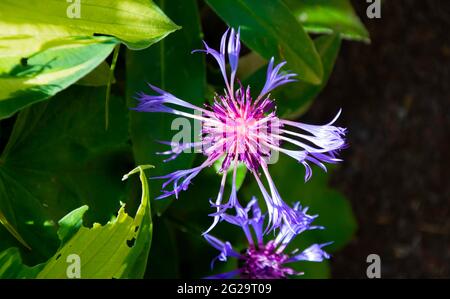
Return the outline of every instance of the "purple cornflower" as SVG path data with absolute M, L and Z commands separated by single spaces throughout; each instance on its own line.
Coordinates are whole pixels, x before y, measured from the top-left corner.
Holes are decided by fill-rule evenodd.
M 213 103 L 199 107 L 180 99 L 169 93 L 151 85 L 150 86 L 158 95 L 139 94 L 138 99 L 139 103 L 135 110 L 146 112 L 164 112 L 193 119 L 201 122 L 202 128 L 200 141 L 189 143 L 163 142 L 172 148 L 159 154 L 171 155 L 166 161 L 174 159 L 182 152 L 189 149 L 199 149 L 206 156 L 206 160 L 200 165 L 191 169 L 180 170 L 157 178 L 166 180 L 163 184 L 163 193 L 158 199 L 174 195 L 178 198 L 179 192 L 187 189 L 192 179 L 203 169 L 223 159 L 220 171 L 222 175 L 220 190 L 213 206 L 217 209 L 213 223 L 208 231 L 218 223 L 221 215 L 228 209 L 237 206 L 236 171 L 238 164 L 243 162 L 256 179 L 268 208 L 269 227 L 277 228 L 283 223 L 297 223 L 297 215 L 281 198 L 268 169 L 268 162 L 273 152 L 280 152 L 289 156 L 305 166 L 305 182 L 311 177 L 312 172 L 309 161 L 326 170 L 324 162 L 333 163 L 342 161 L 336 157 L 336 153 L 345 146 L 345 129 L 333 125 L 340 113 L 328 124 L 320 126 L 285 120 L 277 117 L 274 101 L 270 97 L 270 91 L 279 86 L 294 81 L 295 74 L 279 72 L 285 61 L 275 66 L 273 57 L 268 64 L 266 83 L 256 99 L 251 98 L 250 87 L 244 88 L 239 82 L 239 87 L 235 88 L 236 74 L 240 49 L 240 32 L 233 29 L 226 31 L 222 37 L 220 51 L 216 51 L 204 43 L 206 49 L 192 52 L 204 52 L 213 56 L 219 65 L 226 87 L 222 95 L 216 94 Z M 223 197 L 227 173 L 232 168 L 232 188 L 229 200 L 224 204 Z M 231 72 L 230 77 L 227 76 L 226 65 L 227 53 Z M 289 143 L 294 149 L 281 148 L 281 142 Z M 267 191 L 260 174 L 263 174 L 269 187 Z M 170 189 L 166 189 L 169 185 L 173 185 Z
M 318 229 L 324 229 L 320 226 L 311 226 L 312 221 L 317 217 L 306 214 L 308 208 L 301 208 L 300 204 L 296 203 L 293 209 L 297 215 L 299 222 L 295 225 L 288 226 L 287 224 L 283 224 L 274 240 L 264 243 L 263 236 L 263 229 L 264 215 L 262 215 L 256 199 L 252 199 L 245 209 L 238 205 L 236 208 L 237 215 L 233 216 L 223 213 L 222 218 L 226 221 L 242 228 L 248 240 L 249 246 L 242 254 L 235 251 L 229 242 L 224 242 L 208 234 L 204 235 L 205 239 L 214 247 L 220 251 L 220 255 L 213 259 L 211 266 L 212 267 L 217 259 L 223 262 L 227 261 L 228 257 L 238 258 L 239 268 L 232 271 L 208 277 L 209 278 L 230 278 L 237 277 L 247 279 L 272 279 L 287 278 L 293 275 L 301 275 L 304 273 L 295 271 L 287 265 L 292 262 L 303 261 L 309 261 L 320 262 L 325 259 L 329 259 L 329 255 L 321 248 L 332 243 L 319 244 L 315 244 L 311 246 L 299 253 L 297 249 L 289 254 L 284 253 L 285 248 L 295 236 L 307 230 Z M 252 210 L 252 217 L 247 216 Z M 251 228 L 256 238 L 254 240 Z

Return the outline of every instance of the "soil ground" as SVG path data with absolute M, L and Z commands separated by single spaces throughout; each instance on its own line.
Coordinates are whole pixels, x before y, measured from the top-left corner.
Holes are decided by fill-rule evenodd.
M 396 0 L 387 0 L 383 2 L 381 19 L 369 20 L 366 16 L 366 1 L 352 1 L 359 15 L 370 32 L 372 41 L 371 45 L 345 41 L 329 83 L 306 115 L 306 120 L 326 119 L 342 106 L 343 110 L 339 125 L 348 127 L 349 149 L 342 152 L 345 162 L 333 175 L 332 184 L 349 198 L 359 223 L 359 228 L 355 239 L 342 251 L 335 253 L 331 261 L 333 277 L 366 278 L 366 256 L 374 252 L 381 257 L 382 278 L 414 278 L 449 277 L 450 255 L 450 216 L 449 212 L 450 194 L 448 169 L 450 165 L 449 157 L 450 119 L 449 107 L 450 25 L 450 1 Z

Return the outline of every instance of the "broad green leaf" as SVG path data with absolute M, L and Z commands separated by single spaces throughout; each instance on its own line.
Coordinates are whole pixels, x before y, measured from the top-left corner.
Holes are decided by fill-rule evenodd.
M 303 272 L 304 274 L 300 276 L 294 277 L 300 279 L 325 279 L 331 277 L 330 260 L 325 260 L 321 262 L 300 261 L 288 264 L 288 265 L 298 272 Z M 299 253 L 300 252 L 312 245 L 316 243 L 324 243 L 316 233 L 318 231 L 313 230 L 302 233 L 293 238 L 289 245 L 285 248 L 284 252 L 291 252 L 297 249 Z M 334 249 L 330 245 L 323 248 L 328 253 L 331 255 L 330 259 L 333 259 L 333 254 L 330 254 L 330 249 Z M 319 219 L 315 220 L 319 223 Z M 321 218 L 320 214 L 319 218 Z
M 137 92 L 153 93 L 146 83 L 157 86 L 171 93 L 180 98 L 200 106 L 204 101 L 204 93 L 206 85 L 204 56 L 200 54 L 191 54 L 191 50 L 201 48 L 199 16 L 195 0 L 183 0 L 169 5 L 169 1 L 158 1 L 160 6 L 176 23 L 181 25 L 183 29 L 176 32 L 149 49 L 137 52 L 127 52 L 127 90 L 128 104 L 131 108 L 138 104 L 134 98 Z M 199 131 L 199 124 L 181 118 L 159 113 L 149 113 L 130 111 L 130 132 L 133 145 L 133 151 L 136 164 L 154 164 L 159 166 L 155 170 L 155 175 L 164 175 L 176 170 L 191 168 L 196 153 L 183 153 L 176 159 L 165 163 L 161 162 L 168 157 L 155 154 L 170 149 L 167 145 L 158 144 L 158 140 L 171 141 L 173 136 L 183 130 L 190 137 L 191 141 L 184 139 L 183 142 L 191 142 Z M 168 198 L 156 202 L 154 206 L 158 214 L 162 213 L 167 206 L 175 198 Z M 161 181 L 153 179 L 150 183 L 153 198 L 160 195 Z
M 44 1 L 36 0 L 1 0 L 0 5 L 0 37 L 22 37 L 29 47 L 21 50 L 21 55 L 27 56 L 41 49 L 47 40 L 68 36 L 91 36 L 95 34 L 114 36 L 119 39 L 132 49 L 142 49 L 158 41 L 179 28 L 151 1 L 147 0 L 88 0 L 67 2 L 59 0 Z M 8 56 L 12 50 L 16 55 L 17 49 L 11 44 L 1 56 Z M 77 14 L 74 2 L 80 2 L 79 19 Z M 38 37 L 38 43 L 36 43 L 35 37 Z
M 316 48 L 322 60 L 324 75 L 322 83 L 319 85 L 314 85 L 302 82 L 298 84 L 290 84 L 283 88 L 280 88 L 274 91 L 273 96 L 277 101 L 277 107 L 280 114 L 284 117 L 295 119 L 306 111 L 320 92 L 324 89 L 333 70 L 336 59 L 340 50 L 341 40 L 337 35 L 329 35 L 316 38 L 314 41 Z
M 117 40 L 113 38 L 101 37 L 87 37 L 85 38 L 74 38 L 59 40 L 57 45 L 37 53 L 22 61 L 20 56 L 16 56 L 6 59 L 0 58 L 0 119 L 11 116 L 15 112 L 36 102 L 44 100 L 52 96 L 76 82 L 94 69 L 109 55 L 116 44 Z
M 323 188 L 323 184 L 316 186 L 311 186 L 309 190 L 300 190 L 299 194 L 300 194 L 302 204 L 311 208 L 310 213 L 319 214 L 319 217 L 315 223 L 325 226 L 325 230 L 319 230 L 314 232 L 317 242 L 323 243 L 333 241 L 333 243 L 327 247 L 330 252 L 334 252 L 342 248 L 352 240 L 357 229 L 357 223 L 350 204 L 347 198 L 341 193 L 335 190 Z
M 31 249 L 29 245 L 24 241 L 22 237 L 16 230 L 9 222 L 0 210 L 0 224 L 4 226 L 15 239 L 19 241 L 22 245 L 29 249 Z
M 320 59 L 309 36 L 306 34 L 301 25 L 295 18 L 281 0 L 207 0 L 207 2 L 215 12 L 231 26 L 235 28 L 240 27 L 242 39 L 248 47 L 257 52 L 266 59 L 270 59 L 273 55 L 278 61 L 283 60 L 287 61 L 287 69 L 299 74 L 299 79 L 315 84 L 320 84 L 323 76 L 322 67 Z
M 151 1 L 145 0 L 86 0 L 69 3 L 65 1 L 49 1 L 27 0 L 17 1 L 5 0 L 0 2 L 0 82 L 0 120 L 33 103 L 47 99 L 80 79 L 97 67 L 111 52 L 114 46 L 121 41 L 133 49 L 142 49 L 158 41 L 179 28 Z M 75 6 L 79 6 L 79 17 L 72 15 Z M 106 35 L 114 37 L 93 36 L 94 34 Z
M 104 88 L 93 88 L 77 86 L 61 93 L 48 101 L 34 105 L 19 114 L 7 145 L 0 157 L 0 210 L 8 221 L 32 249 L 29 253 L 35 262 L 42 262 L 54 253 L 59 243 L 56 233 L 56 222 L 69 212 L 85 204 L 91 208 L 86 217 L 89 223 L 95 221 L 106 222 L 117 210 L 120 201 L 126 201 L 126 188 L 120 181 L 121 176 L 130 166 L 132 160 L 130 150 L 127 144 L 128 136 L 127 127 L 123 125 L 128 122 L 125 103 L 121 98 L 112 97 L 110 113 L 111 118 L 109 131 L 105 131 L 103 118 L 104 112 Z
M 95 87 L 105 86 L 108 84 L 110 75 L 110 68 L 109 64 L 105 61 L 101 62 L 96 68 L 84 77 L 77 81 L 76 84 L 79 85 Z M 111 83 L 117 83 L 113 75 Z
M 339 37 L 335 34 L 318 37 L 314 41 L 315 46 L 322 60 L 324 76 L 321 84 L 315 85 L 302 82 L 295 84 L 290 83 L 280 88 L 275 89 L 272 93 L 272 97 L 276 100 L 278 114 L 286 118 L 296 118 L 306 111 L 317 96 L 325 87 L 333 70 L 335 62 L 339 52 L 341 41 Z M 267 66 L 264 66 L 257 71 L 244 81 L 244 84 L 252 86 L 254 90 L 260 90 L 265 82 Z
M 103 226 L 97 223 L 91 228 L 83 226 L 83 215 L 88 210 L 88 206 L 83 206 L 71 212 L 59 221 L 58 235 L 61 245 L 57 253 L 46 262 L 30 268 L 22 262 L 19 251 L 15 248 L 10 248 L 0 253 L 0 278 L 67 278 L 67 270 L 68 266 L 67 257 L 74 254 L 79 257 L 81 278 L 142 278 L 145 271 L 152 238 L 152 223 L 147 178 L 143 170 L 153 166 L 140 166 L 124 176 L 124 180 L 134 173 L 139 173 L 142 191 L 141 202 L 134 218 L 130 217 L 125 211 L 125 205 L 121 207 L 116 217 Z
M 304 274 L 295 278 L 302 279 L 327 279 L 331 277 L 331 273 L 330 262 L 327 260 L 320 262 L 311 262 L 305 261 L 292 263 L 288 265 L 299 272 L 303 272 Z
M 14 247 L 0 252 L 0 278 L 3 279 L 33 278 L 39 273 L 43 267 L 43 264 L 31 267 L 24 265 L 18 249 Z
M 306 31 L 313 33 L 330 33 L 335 32 L 340 34 L 344 38 L 354 40 L 359 40 L 367 42 L 370 42 L 369 33 L 356 14 L 349 0 L 283 0 L 295 16 L 303 25 Z
M 153 229 L 153 238 L 150 253 L 151 261 L 147 269 L 145 276 L 145 278 L 168 279 L 179 278 L 180 274 L 180 255 L 184 255 L 184 250 L 185 244 L 181 245 L 176 237 L 174 229 L 165 215 L 158 217 L 157 215 L 153 221 L 154 226 Z
M 103 226 L 97 223 L 91 228 L 82 226 L 45 266 L 36 278 L 66 278 L 67 264 L 66 259 L 69 255 L 74 254 L 78 255 L 80 259 L 81 278 L 142 278 L 145 270 L 152 237 L 152 225 L 148 185 L 143 166 L 139 166 L 124 177 L 125 178 L 134 173 L 139 172 L 142 189 L 141 203 L 134 219 L 125 212 L 124 205 L 120 209 L 116 218 Z
M 81 207 L 72 211 L 61 219 L 58 223 L 59 227 L 57 233 L 60 241 L 63 246 L 67 241 L 71 239 L 74 234 L 79 230 L 83 222 L 83 216 L 89 208 L 87 205 Z

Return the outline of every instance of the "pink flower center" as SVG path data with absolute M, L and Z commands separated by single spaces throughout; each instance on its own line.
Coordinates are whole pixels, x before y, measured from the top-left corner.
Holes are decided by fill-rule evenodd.
M 275 134 L 279 126 L 279 121 L 272 111 L 272 101 L 268 98 L 261 101 L 253 101 L 250 96 L 249 89 L 246 91 L 241 87 L 236 93 L 233 99 L 228 96 L 217 96 L 214 103 L 211 107 L 212 112 L 207 114 L 209 121 L 205 122 L 203 128 L 204 140 L 208 140 L 210 147 L 205 149 L 205 154 L 210 155 L 226 155 L 222 166 L 222 170 L 227 170 L 234 160 L 245 163 L 251 170 L 257 169 L 261 164 L 263 159 L 270 157 L 273 146 L 279 146 L 279 139 Z

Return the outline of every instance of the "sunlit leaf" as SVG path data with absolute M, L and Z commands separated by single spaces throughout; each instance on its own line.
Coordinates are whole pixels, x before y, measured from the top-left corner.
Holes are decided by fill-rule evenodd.
M 24 246 L 28 249 L 31 249 L 29 245 L 24 241 L 22 237 L 16 230 L 9 222 L 0 210 L 0 224 L 4 226 L 15 239 L 17 240 Z
M 89 37 L 87 38 L 66 38 L 58 41 L 59 44 L 21 60 L 21 57 L 16 56 L 6 59 L 0 58 L 0 119 L 11 115 L 19 110 L 32 104 L 33 103 L 47 99 L 74 83 L 97 67 L 111 52 L 118 41 L 114 38 L 98 37 Z M 7 67 L 10 61 L 13 67 Z
M 368 32 L 356 14 L 349 0 L 283 0 L 307 31 L 313 33 L 330 33 L 335 32 L 340 34 L 344 38 L 369 42 L 370 40 Z
M 23 264 L 20 254 L 19 250 L 16 248 L 10 248 L 1 252 L 0 253 L 0 278 L 3 279 L 31 278 L 37 277 L 36 276 L 43 267 L 45 265 L 38 265 L 34 267 L 29 267 Z
M 83 206 L 71 212 L 59 221 L 58 235 L 61 242 L 61 246 L 54 256 L 44 263 L 33 267 L 29 267 L 23 264 L 17 248 L 10 248 L 0 253 L 0 278 L 67 278 L 68 257 L 76 255 L 79 259 L 80 278 L 142 278 L 145 271 L 152 238 L 152 224 L 148 185 L 144 170 L 151 166 L 140 166 L 127 174 L 124 179 L 135 173 L 139 173 L 142 191 L 141 202 L 134 219 L 126 213 L 123 204 L 115 218 L 103 226 L 97 223 L 91 228 L 83 226 L 83 215 L 88 210 L 88 206 Z
M 91 36 L 95 34 L 114 36 L 127 44 L 130 48 L 141 49 L 149 46 L 179 28 L 150 0 L 86 0 L 80 1 L 79 16 L 75 10 L 77 0 L 72 3 L 64 1 L 16 0 L 1 0 L 0 5 L 0 37 L 21 37 L 28 47 L 18 50 L 12 43 L 3 52 L 3 48 L 1 56 L 8 56 L 12 53 L 16 54 L 19 50 L 22 56 L 27 56 L 41 49 L 46 42 L 57 38 L 69 36 Z M 35 43 L 37 36 L 39 43 Z M 5 46 L 2 42 L 0 45 Z
M 38 274 L 36 278 L 66 278 L 66 272 L 67 266 L 66 257 L 72 254 L 78 255 L 80 259 L 81 278 L 142 278 L 145 270 L 152 237 L 152 226 L 147 178 L 146 178 L 143 167 L 139 166 L 136 170 L 131 171 L 125 178 L 137 171 L 140 173 L 140 177 L 142 189 L 142 194 L 141 203 L 134 219 L 126 213 L 123 205 L 120 209 L 116 218 L 105 225 L 94 224 L 92 228 L 82 226 L 45 266 Z

